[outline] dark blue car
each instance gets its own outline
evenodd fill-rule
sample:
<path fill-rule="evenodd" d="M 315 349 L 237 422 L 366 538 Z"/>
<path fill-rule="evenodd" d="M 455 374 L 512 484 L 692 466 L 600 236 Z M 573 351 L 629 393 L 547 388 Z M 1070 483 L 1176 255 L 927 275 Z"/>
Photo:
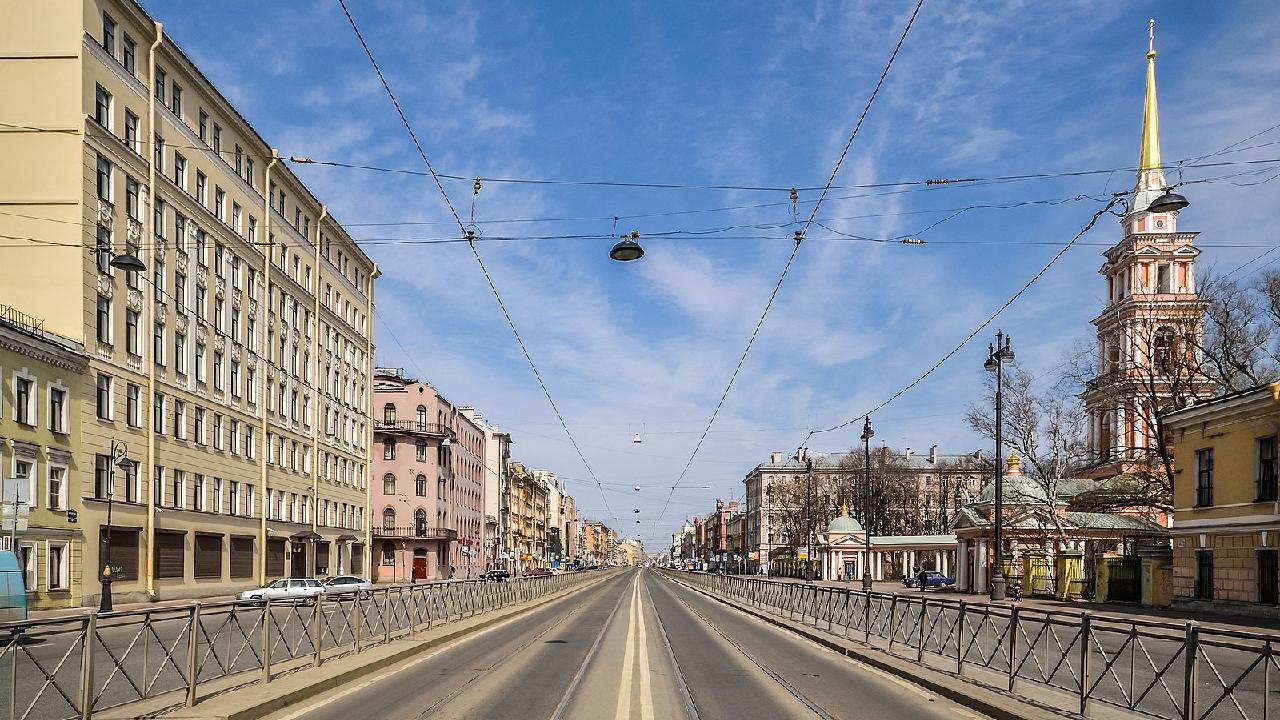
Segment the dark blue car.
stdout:
<path fill-rule="evenodd" d="M 955 578 L 947 576 L 940 572 L 936 571 L 925 571 L 925 588 L 950 586 L 955 584 Z M 914 588 L 919 586 L 919 574 L 902 578 L 904 586 Z"/>

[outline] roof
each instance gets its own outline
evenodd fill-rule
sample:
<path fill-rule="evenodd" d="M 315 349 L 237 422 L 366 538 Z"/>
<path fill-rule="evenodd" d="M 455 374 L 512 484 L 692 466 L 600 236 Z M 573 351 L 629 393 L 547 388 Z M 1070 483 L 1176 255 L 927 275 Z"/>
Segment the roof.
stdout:
<path fill-rule="evenodd" d="M 1165 534 L 1167 529 L 1152 521 L 1134 516 L 1105 513 L 1069 511 L 1065 513 L 1065 517 L 1079 528 L 1090 529 L 1127 530 Z"/>
<path fill-rule="evenodd" d="M 847 515 L 847 510 L 846 513 L 832 519 L 826 529 L 826 534 L 843 533 L 861 533 L 863 529 L 860 523 L 855 519 Z"/>
<path fill-rule="evenodd" d="M 956 536 L 952 534 L 943 534 L 941 535 L 914 535 L 892 536 L 872 536 L 872 547 L 881 546 L 914 545 L 943 544 L 956 544 Z"/>
<path fill-rule="evenodd" d="M 1149 535 L 1168 535 L 1168 530 L 1153 521 L 1136 516 L 1105 513 L 1068 511 L 1060 514 L 1058 522 L 1064 530 L 1084 530 L 1117 531 Z M 1055 521 L 1048 520 L 1048 509 L 1028 510 L 1018 516 L 1007 518 L 1004 527 L 1008 529 L 1039 529 L 1049 530 L 1055 528 Z M 970 505 L 960 509 L 953 523 L 952 528 L 989 528 L 992 524 L 988 518 Z"/>
<path fill-rule="evenodd" d="M 946 464 L 962 464 L 970 462 L 989 464 L 988 460 L 977 453 L 949 454 L 937 453 L 935 462 L 930 459 L 930 453 L 912 453 L 904 458 L 902 452 L 892 452 L 891 455 L 903 463 L 900 469 L 934 470 Z M 862 452 L 809 452 L 816 469 L 821 468 L 825 470 L 835 469 L 854 461 L 860 468 Z M 796 460 L 795 456 L 784 456 L 779 463 L 767 462 L 758 464 L 755 469 L 768 469 L 777 470 L 781 469 L 800 470 L 805 468 L 804 464 Z M 872 452 L 883 452 L 880 448 Z"/>
<path fill-rule="evenodd" d="M 1031 504 L 1041 504 L 1047 505 L 1052 504 L 1044 484 L 1038 480 L 1022 474 L 1006 474 L 1003 478 L 1001 491 L 1003 501 L 1014 505 Z M 992 482 L 985 487 L 980 496 L 978 503 L 991 503 L 995 501 L 996 495 L 996 484 Z"/>

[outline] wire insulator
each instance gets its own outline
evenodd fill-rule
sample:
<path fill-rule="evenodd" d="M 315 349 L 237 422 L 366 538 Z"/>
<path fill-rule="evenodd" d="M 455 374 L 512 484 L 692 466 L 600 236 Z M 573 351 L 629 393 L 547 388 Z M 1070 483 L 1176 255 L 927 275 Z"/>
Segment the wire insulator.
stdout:
<path fill-rule="evenodd" d="M 801 230 L 794 230 L 794 238 L 797 245 L 801 243 L 804 238 L 804 232 Z"/>
<path fill-rule="evenodd" d="M 476 178 L 473 184 L 473 195 L 478 195 L 482 187 L 482 183 L 480 179 Z"/>
<path fill-rule="evenodd" d="M 899 241 L 903 244 L 916 245 L 922 245 L 926 243 L 925 239 L 917 238 L 906 238 Z"/>

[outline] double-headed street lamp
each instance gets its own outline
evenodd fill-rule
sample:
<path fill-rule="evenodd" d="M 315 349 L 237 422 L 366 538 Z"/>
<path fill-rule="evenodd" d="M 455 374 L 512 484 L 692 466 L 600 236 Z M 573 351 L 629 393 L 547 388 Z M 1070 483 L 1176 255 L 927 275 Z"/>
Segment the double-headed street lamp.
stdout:
<path fill-rule="evenodd" d="M 871 531 L 870 527 L 871 515 L 871 480 L 869 443 L 874 434 L 869 416 L 865 417 L 864 426 L 861 437 L 864 443 L 864 495 L 863 518 L 864 546 L 864 557 L 863 561 L 864 569 L 862 580 L 863 590 L 869 593 L 872 589 L 871 556 Z"/>
<path fill-rule="evenodd" d="M 799 448 L 795 457 L 797 461 L 803 463 L 806 469 L 806 539 L 807 552 L 805 563 L 804 578 L 806 582 L 812 582 L 813 576 L 814 531 L 813 496 L 813 462 L 808 448 Z"/>
<path fill-rule="evenodd" d="M 112 611 L 112 595 L 111 590 L 114 572 L 114 567 L 112 563 L 112 543 L 111 539 L 113 502 L 114 494 L 114 468 L 118 467 L 127 474 L 129 465 L 133 462 L 127 458 L 127 445 L 124 441 L 113 440 L 110 447 L 111 464 L 108 468 L 107 487 L 107 523 L 105 539 L 105 559 L 101 576 L 101 582 L 102 588 L 99 612 L 104 613 Z"/>
<path fill-rule="evenodd" d="M 994 521 L 995 566 L 990 591 L 991 600 L 1004 600 L 1006 592 L 1006 580 L 1003 563 L 1004 555 L 1002 532 L 1003 518 L 1003 477 L 1004 471 L 1002 459 L 1002 371 L 1004 363 L 1013 360 L 1015 356 L 1010 345 L 1011 338 L 998 329 L 995 345 L 989 345 L 989 356 L 984 363 L 985 370 L 996 372 L 995 414 L 995 439 L 996 449 L 994 465 L 995 498 Z"/>

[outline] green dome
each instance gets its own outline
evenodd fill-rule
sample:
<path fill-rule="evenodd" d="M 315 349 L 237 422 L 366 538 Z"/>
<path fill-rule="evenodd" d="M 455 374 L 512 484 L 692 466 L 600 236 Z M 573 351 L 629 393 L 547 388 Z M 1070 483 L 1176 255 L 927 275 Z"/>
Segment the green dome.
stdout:
<path fill-rule="evenodd" d="M 1002 481 L 1002 499 L 1005 504 L 1020 505 L 1052 504 L 1044 486 L 1041 482 L 1022 474 L 1006 474 Z M 979 501 L 983 503 L 993 503 L 995 499 L 995 482 L 990 482 L 982 492 Z"/>
<path fill-rule="evenodd" d="M 863 529 L 859 522 L 853 518 L 848 516 L 847 512 L 832 519 L 827 528 L 826 534 L 845 533 L 861 533 Z"/>

